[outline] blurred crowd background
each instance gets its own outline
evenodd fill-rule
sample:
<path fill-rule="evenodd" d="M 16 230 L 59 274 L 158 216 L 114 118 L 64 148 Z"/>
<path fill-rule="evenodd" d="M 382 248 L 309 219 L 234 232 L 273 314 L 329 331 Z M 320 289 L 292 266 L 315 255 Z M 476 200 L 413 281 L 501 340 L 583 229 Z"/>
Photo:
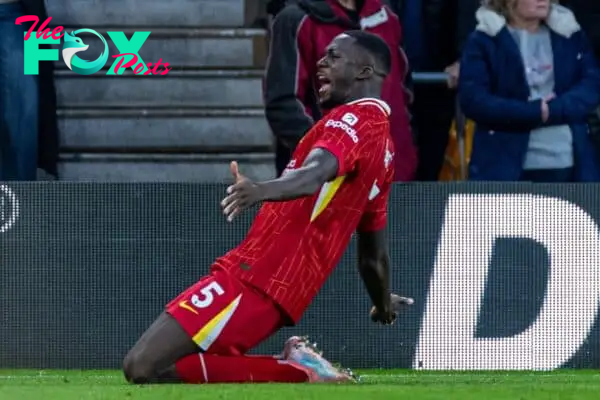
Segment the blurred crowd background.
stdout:
<path fill-rule="evenodd" d="M 23 75 L 23 32 L 29 27 L 14 25 L 20 15 L 54 16 L 51 26 L 60 23 L 63 0 L 0 0 L 0 181 L 50 179 L 111 181 L 172 180 L 221 181 L 227 172 L 226 162 L 238 158 L 258 180 L 283 172 L 298 141 L 323 114 L 316 101 L 315 64 L 332 38 L 348 29 L 364 29 L 384 37 L 393 53 L 393 71 L 388 78 L 382 97 L 392 108 L 392 132 L 396 146 L 396 178 L 399 182 L 453 180 L 560 182 L 600 182 L 600 70 L 596 61 L 600 54 L 600 1 L 581 0 L 431 0 L 224 0 L 220 6 L 243 7 L 241 22 L 206 18 L 196 25 L 183 17 L 181 23 L 166 27 L 167 16 L 150 15 L 147 26 L 165 25 L 149 48 L 188 54 L 172 61 L 173 71 L 146 84 L 127 83 L 134 93 L 115 105 L 95 97 L 110 98 L 108 79 L 147 79 L 139 77 L 92 77 L 76 84 L 82 100 L 69 105 L 65 99 L 79 98 L 67 92 L 71 78 L 58 63 L 41 62 L 39 75 Z M 86 21 L 79 21 L 66 11 L 72 25 L 129 25 L 125 17 L 115 23 L 102 7 L 91 7 Z M 251 62 L 230 61 L 247 50 L 233 44 L 234 39 L 252 49 Z M 205 17 L 216 3 L 197 1 Z M 163 85 L 157 79 L 167 80 L 167 94 L 149 86 Z M 101 86 L 100 95 L 86 88 Z M 194 48 L 193 39 L 203 43 Z M 199 59 L 193 66 L 186 61 Z M 172 0 L 174 11 L 179 1 Z"/>

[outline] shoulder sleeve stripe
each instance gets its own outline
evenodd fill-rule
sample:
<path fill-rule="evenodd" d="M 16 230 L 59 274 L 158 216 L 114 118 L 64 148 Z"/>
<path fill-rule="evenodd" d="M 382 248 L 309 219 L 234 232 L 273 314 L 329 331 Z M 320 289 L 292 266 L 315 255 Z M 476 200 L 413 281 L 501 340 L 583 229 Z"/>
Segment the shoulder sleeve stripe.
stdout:
<path fill-rule="evenodd" d="M 368 106 L 375 106 L 383 113 L 388 117 L 390 116 L 391 112 L 389 105 L 385 102 L 379 99 L 373 98 L 366 98 L 362 99 L 347 103 L 351 105 Z"/>

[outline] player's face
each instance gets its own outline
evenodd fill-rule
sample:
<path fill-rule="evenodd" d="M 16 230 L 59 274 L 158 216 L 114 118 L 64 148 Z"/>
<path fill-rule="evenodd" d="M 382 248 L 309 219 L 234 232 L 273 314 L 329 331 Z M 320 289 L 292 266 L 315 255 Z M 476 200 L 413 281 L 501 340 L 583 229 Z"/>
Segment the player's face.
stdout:
<path fill-rule="evenodd" d="M 353 46 L 353 38 L 344 34 L 336 37 L 327 48 L 325 55 L 317 64 L 318 70 L 317 77 L 319 88 L 318 93 L 321 106 L 326 109 L 329 109 L 346 102 L 356 78 L 356 64 L 352 59 L 355 50 Z"/>

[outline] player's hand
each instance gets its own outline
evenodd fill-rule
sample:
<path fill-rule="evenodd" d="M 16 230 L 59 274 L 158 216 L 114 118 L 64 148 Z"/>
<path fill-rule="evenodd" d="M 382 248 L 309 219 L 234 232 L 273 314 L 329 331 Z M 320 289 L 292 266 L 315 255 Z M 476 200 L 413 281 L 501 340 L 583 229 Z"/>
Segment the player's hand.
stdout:
<path fill-rule="evenodd" d="M 391 325 L 394 323 L 397 316 L 396 312 L 392 311 L 391 308 L 387 310 L 381 311 L 374 306 L 371 310 L 370 315 L 372 322 L 379 323 L 383 325 Z"/>
<path fill-rule="evenodd" d="M 237 162 L 233 161 L 230 165 L 230 169 L 235 181 L 235 183 L 227 188 L 227 196 L 220 202 L 224 213 L 230 223 L 236 216 L 249 207 L 262 200 L 261 195 L 262 192 L 257 184 L 241 174 Z"/>
<path fill-rule="evenodd" d="M 398 313 L 408 306 L 414 304 L 414 299 L 408 297 L 404 297 L 394 294 L 390 294 L 390 307 L 388 311 L 381 312 L 375 307 L 372 308 L 370 313 L 372 321 L 386 325 L 393 324 L 396 318 Z"/>

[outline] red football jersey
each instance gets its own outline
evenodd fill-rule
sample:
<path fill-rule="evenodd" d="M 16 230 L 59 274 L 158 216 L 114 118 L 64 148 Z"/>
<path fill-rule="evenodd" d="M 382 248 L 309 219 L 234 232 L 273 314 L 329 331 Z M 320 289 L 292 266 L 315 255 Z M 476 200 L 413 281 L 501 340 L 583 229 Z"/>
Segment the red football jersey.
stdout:
<path fill-rule="evenodd" d="M 389 106 L 379 99 L 365 98 L 335 108 L 309 131 L 298 145 L 285 172 L 301 167 L 306 157 L 314 148 L 323 148 L 335 155 L 339 166 L 336 177 L 322 186 L 315 195 L 284 202 L 266 202 L 261 208 L 246 237 L 240 245 L 215 261 L 214 268 L 226 270 L 243 281 L 262 291 L 276 302 L 296 323 L 308 307 L 339 261 L 347 247 L 354 231 L 377 231 L 386 226 L 389 190 L 394 177 L 393 158 L 393 143 L 389 129 Z"/>

